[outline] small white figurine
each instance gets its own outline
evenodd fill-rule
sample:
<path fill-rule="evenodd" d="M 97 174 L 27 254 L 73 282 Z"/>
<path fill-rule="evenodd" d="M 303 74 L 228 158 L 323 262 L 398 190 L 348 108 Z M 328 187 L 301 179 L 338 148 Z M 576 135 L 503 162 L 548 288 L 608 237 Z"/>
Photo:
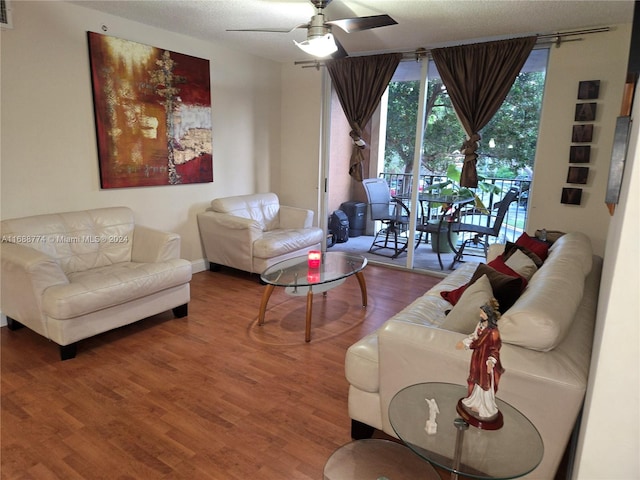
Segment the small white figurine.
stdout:
<path fill-rule="evenodd" d="M 425 429 L 428 435 L 436 434 L 437 430 L 436 415 L 440 413 L 435 398 L 433 399 L 424 399 L 428 403 L 429 409 L 429 417 L 426 422 Z"/>

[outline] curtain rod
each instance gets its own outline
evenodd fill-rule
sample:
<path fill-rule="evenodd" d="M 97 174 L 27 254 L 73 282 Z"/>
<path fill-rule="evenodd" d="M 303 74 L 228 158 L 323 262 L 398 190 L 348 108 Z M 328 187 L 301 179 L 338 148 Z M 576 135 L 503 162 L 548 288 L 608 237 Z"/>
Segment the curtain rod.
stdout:
<path fill-rule="evenodd" d="M 537 37 L 536 46 L 555 44 L 556 47 L 560 47 L 562 43 L 573 41 L 581 41 L 581 38 L 568 39 L 567 37 L 607 32 L 610 31 L 610 27 L 600 27 L 594 28 L 547 34 L 542 34 L 534 35 Z M 430 54 L 430 49 L 418 48 L 411 51 L 406 51 L 396 52 L 402 54 L 404 59 L 414 59 L 418 61 L 426 57 Z M 325 65 L 323 60 L 305 60 L 293 62 L 296 65 L 301 65 L 305 68 L 312 67 L 318 68 Z"/>

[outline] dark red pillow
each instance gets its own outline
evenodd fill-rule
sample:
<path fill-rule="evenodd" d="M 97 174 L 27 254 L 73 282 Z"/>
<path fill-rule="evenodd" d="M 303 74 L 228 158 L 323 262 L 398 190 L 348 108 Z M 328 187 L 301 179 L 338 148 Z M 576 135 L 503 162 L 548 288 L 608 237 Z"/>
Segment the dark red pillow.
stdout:
<path fill-rule="evenodd" d="M 466 289 L 484 275 L 487 275 L 493 290 L 494 296 L 499 303 L 499 312 L 503 312 L 513 305 L 527 285 L 527 280 L 505 264 L 503 258 L 499 257 L 488 264 L 480 263 L 469 282 L 451 291 L 441 291 L 440 295 L 452 305 L 456 305 L 459 300 Z"/>
<path fill-rule="evenodd" d="M 521 236 L 516 240 L 515 244 L 526 248 L 530 250 L 534 253 L 543 261 L 547 258 L 550 245 L 547 243 L 537 239 L 529 236 L 526 232 L 523 232 Z"/>
<path fill-rule="evenodd" d="M 454 290 L 450 291 L 441 291 L 440 293 L 443 298 L 453 305 L 454 305 L 458 302 L 465 290 L 472 282 L 463 285 Z"/>

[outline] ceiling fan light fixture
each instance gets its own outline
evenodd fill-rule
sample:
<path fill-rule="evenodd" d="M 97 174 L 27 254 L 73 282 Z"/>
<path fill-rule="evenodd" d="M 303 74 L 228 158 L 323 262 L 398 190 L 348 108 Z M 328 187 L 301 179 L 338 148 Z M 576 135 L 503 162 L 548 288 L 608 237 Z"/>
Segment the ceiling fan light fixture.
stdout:
<path fill-rule="evenodd" d="M 312 37 L 302 42 L 293 41 L 300 49 L 307 53 L 316 57 L 322 58 L 330 55 L 338 50 L 337 45 L 333 36 L 330 32 L 324 35 Z"/>

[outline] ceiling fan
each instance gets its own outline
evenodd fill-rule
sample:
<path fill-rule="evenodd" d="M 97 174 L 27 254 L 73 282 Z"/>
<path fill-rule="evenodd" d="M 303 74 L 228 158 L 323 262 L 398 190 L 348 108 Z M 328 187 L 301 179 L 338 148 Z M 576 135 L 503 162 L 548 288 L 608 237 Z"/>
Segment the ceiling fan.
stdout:
<path fill-rule="evenodd" d="M 326 57 L 330 55 L 334 58 L 341 58 L 349 55 L 332 33 L 332 27 L 336 26 L 345 32 L 349 33 L 397 24 L 393 18 L 386 14 L 351 18 L 329 21 L 325 20 L 324 10 L 333 0 L 310 0 L 316 9 L 316 14 L 312 16 L 310 22 L 298 25 L 290 29 L 228 29 L 227 31 L 290 33 L 299 28 L 307 28 L 307 39 L 302 42 L 293 41 L 298 47 L 307 53 L 317 57 Z"/>

